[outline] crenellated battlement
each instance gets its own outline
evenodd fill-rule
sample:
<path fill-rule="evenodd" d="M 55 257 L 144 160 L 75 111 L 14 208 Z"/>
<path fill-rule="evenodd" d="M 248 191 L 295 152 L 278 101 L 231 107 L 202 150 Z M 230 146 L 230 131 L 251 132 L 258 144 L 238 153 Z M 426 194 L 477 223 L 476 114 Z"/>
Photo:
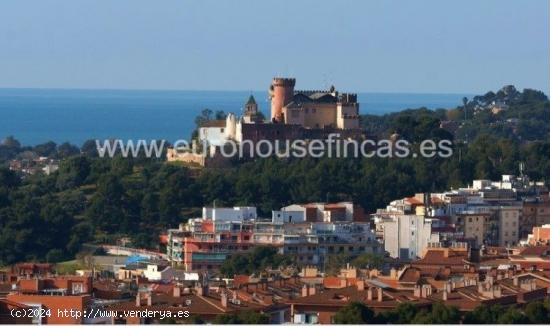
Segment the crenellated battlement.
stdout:
<path fill-rule="evenodd" d="M 357 103 L 357 94 L 355 93 L 341 93 L 338 98 L 338 102 L 341 103 L 347 103 L 345 104 L 353 103 Z"/>
<path fill-rule="evenodd" d="M 283 78 L 275 77 L 274 79 L 273 77 L 272 85 L 275 86 L 290 87 L 294 87 L 296 82 L 296 79 L 294 78 Z"/>
<path fill-rule="evenodd" d="M 302 94 L 309 95 L 317 93 L 331 94 L 333 93 L 329 90 L 295 90 L 294 93 L 297 94 Z"/>

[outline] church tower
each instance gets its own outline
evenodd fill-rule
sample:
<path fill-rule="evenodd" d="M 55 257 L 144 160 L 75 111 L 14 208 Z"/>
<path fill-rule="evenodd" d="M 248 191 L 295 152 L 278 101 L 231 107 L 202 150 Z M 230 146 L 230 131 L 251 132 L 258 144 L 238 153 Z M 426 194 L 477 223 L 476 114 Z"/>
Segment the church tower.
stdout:
<path fill-rule="evenodd" d="M 262 122 L 263 118 L 263 116 L 259 111 L 257 103 L 253 95 L 250 95 L 250 96 L 244 107 L 243 121 L 246 123 L 258 123 Z"/>
<path fill-rule="evenodd" d="M 245 105 L 244 115 L 247 116 L 256 116 L 258 113 L 258 106 L 253 95 L 250 95 L 250 96 L 246 104 Z"/>

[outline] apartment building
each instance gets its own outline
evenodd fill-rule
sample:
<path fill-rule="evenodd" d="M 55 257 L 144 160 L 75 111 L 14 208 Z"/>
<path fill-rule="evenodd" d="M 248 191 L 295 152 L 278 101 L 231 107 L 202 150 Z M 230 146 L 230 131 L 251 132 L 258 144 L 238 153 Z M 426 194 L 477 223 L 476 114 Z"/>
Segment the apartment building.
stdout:
<path fill-rule="evenodd" d="M 498 222 L 496 219 L 494 214 L 486 213 L 464 212 L 466 213 L 457 214 L 456 221 L 457 230 L 463 235 L 463 239 L 470 242 L 473 247 L 479 248 L 485 244 L 493 244 L 490 240 L 498 237 Z"/>
<path fill-rule="evenodd" d="M 523 238 L 531 231 L 533 227 L 542 225 L 550 223 L 550 196 L 546 195 L 537 196 L 524 199 L 523 203 L 522 222 L 520 225 L 520 233 Z"/>
<path fill-rule="evenodd" d="M 70 276 L 68 277 L 54 277 L 27 279 L 21 279 L 14 285 L 13 290 L 7 295 L 6 299 L 11 302 L 28 306 L 35 310 L 42 309 L 50 313 L 34 314 L 32 322 L 38 324 L 81 324 L 87 321 L 102 322 L 106 320 L 96 319 L 82 315 L 75 315 L 65 314 L 62 312 L 71 309 L 82 312 L 89 308 L 92 302 L 92 277 L 84 277 Z"/>
<path fill-rule="evenodd" d="M 432 220 L 419 215 L 394 215 L 386 217 L 380 221 L 383 227 L 384 250 L 389 253 L 390 257 L 408 260 L 415 259 L 421 255 L 423 251 L 427 248 L 428 244 L 433 242 L 437 243 L 440 241 L 438 233 L 432 233 Z"/>
<path fill-rule="evenodd" d="M 520 225 L 520 219 L 522 212 L 523 208 L 520 206 L 499 206 L 496 210 L 498 220 L 499 224 L 499 245 L 502 247 L 514 246 L 518 244 L 520 237 L 519 227 Z"/>
<path fill-rule="evenodd" d="M 307 205 L 294 205 L 272 212 L 271 220 L 258 219 L 253 208 L 217 208 L 205 209 L 201 218 L 190 219 L 187 224 L 168 231 L 168 239 L 167 252 L 169 261 L 175 265 L 183 265 L 187 271 L 198 270 L 212 270 L 217 268 L 232 254 L 248 252 L 256 246 L 269 246 L 277 248 L 280 253 L 294 256 L 298 264 L 319 265 L 324 264 L 325 256 L 329 254 L 344 253 L 354 255 L 378 251 L 378 244 L 368 222 L 353 222 L 353 213 L 347 211 L 350 206 L 334 204 L 309 204 Z M 245 212 L 237 215 L 233 212 Z"/>

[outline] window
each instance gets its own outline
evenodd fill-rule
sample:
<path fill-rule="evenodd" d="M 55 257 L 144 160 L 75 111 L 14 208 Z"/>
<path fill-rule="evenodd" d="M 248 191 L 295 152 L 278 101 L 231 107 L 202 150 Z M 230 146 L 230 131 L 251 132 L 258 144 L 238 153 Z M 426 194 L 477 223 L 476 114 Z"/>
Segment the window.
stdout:
<path fill-rule="evenodd" d="M 84 292 L 84 287 L 82 283 L 73 283 L 72 288 L 72 294 L 79 294 Z"/>

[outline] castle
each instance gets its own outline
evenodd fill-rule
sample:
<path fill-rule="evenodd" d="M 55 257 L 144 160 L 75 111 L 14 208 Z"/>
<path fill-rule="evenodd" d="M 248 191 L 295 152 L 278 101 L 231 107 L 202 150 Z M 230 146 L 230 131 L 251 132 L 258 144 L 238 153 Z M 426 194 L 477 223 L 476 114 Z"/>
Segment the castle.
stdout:
<path fill-rule="evenodd" d="M 299 125 L 305 128 L 318 128 L 357 129 L 359 126 L 358 120 L 359 114 L 359 105 L 356 94 L 342 93 L 337 92 L 333 86 L 328 90 L 324 91 L 314 90 L 294 90 L 296 80 L 293 78 L 274 78 L 270 87 L 269 92 L 271 103 L 271 119 L 272 123 L 282 123 L 290 125 Z"/>
<path fill-rule="evenodd" d="M 209 120 L 199 127 L 198 134 L 198 141 L 202 144 L 208 144 L 211 155 L 229 140 L 239 143 L 245 140 L 256 142 L 263 140 L 272 141 L 276 140 L 317 139 L 325 139 L 330 133 L 337 133 L 344 138 L 355 138 L 365 136 L 359 125 L 359 104 L 357 100 L 357 94 L 345 93 L 338 93 L 333 85 L 327 90 L 295 90 L 296 78 L 273 78 L 269 91 L 269 96 L 271 103 L 271 119 L 265 119 L 259 109 L 255 98 L 251 95 L 245 104 L 242 117 L 237 117 L 234 113 L 229 113 L 225 120 Z M 170 149 L 166 157 L 170 161 L 191 161 L 202 165 L 206 165 L 205 159 L 185 154 L 178 154 Z"/>

